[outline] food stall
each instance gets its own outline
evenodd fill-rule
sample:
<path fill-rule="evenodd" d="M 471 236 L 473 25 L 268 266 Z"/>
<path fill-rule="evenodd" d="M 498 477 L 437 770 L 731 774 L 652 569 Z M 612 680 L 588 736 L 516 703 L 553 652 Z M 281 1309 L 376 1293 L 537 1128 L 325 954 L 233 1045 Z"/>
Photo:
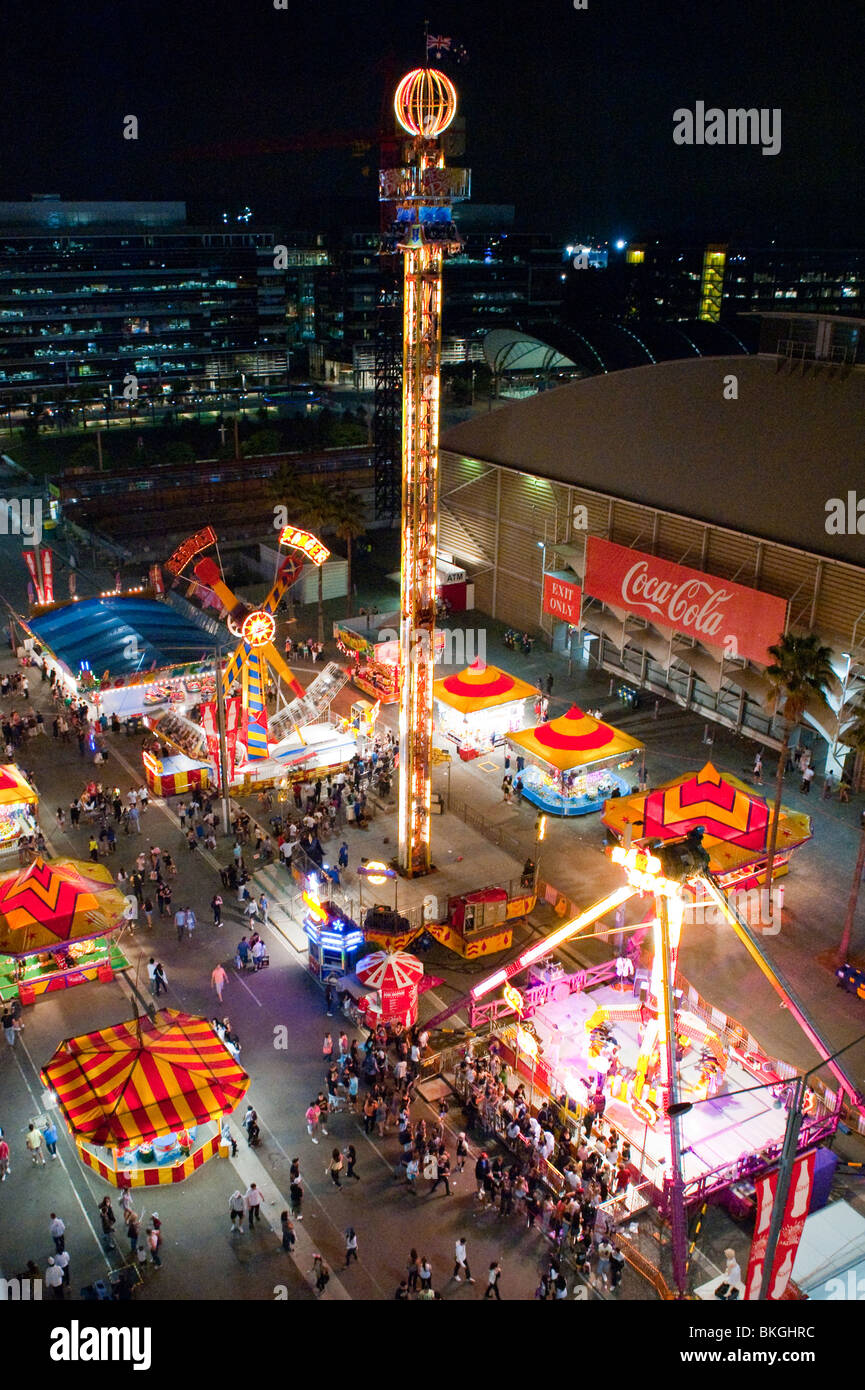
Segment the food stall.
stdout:
<path fill-rule="evenodd" d="M 39 856 L 31 865 L 0 875 L 0 1000 L 18 997 L 22 1004 L 32 1004 L 37 995 L 53 992 L 97 979 L 104 981 L 112 979 L 116 971 L 128 969 L 129 963 L 113 936 L 124 926 L 128 909 L 127 897 L 119 891 L 107 866 L 68 859 L 44 860 Z"/>
<path fill-rule="evenodd" d="M 338 648 L 349 663 L 350 679 L 355 686 L 383 704 L 395 703 L 399 698 L 399 643 L 396 636 L 400 627 L 400 613 L 344 619 L 333 624 L 333 634 Z M 436 629 L 434 637 L 435 657 L 439 659 L 444 649 L 445 636 L 441 629 Z M 394 634 L 387 636 L 381 641 L 381 634 Z"/>
<path fill-rule="evenodd" d="M 38 795 L 18 766 L 14 764 L 1 764 L 0 769 L 0 855 L 15 851 L 20 836 L 36 834 L 38 822 Z"/>
<path fill-rule="evenodd" d="M 528 717 L 528 701 L 540 695 L 538 689 L 494 666 L 477 662 L 462 671 L 435 681 L 433 685 L 435 719 L 436 729 L 455 744 L 461 759 L 468 761 L 502 744 L 509 733 L 524 727 Z"/>
<path fill-rule="evenodd" d="M 367 999 L 364 1012 L 366 1026 L 373 1029 L 382 1023 L 399 1023 L 407 1027 L 417 1022 L 419 986 L 424 974 L 424 967 L 416 957 L 406 952 L 389 952 L 379 951 L 361 959 L 354 968 L 357 979 L 372 992 Z"/>
<path fill-rule="evenodd" d="M 183 1181 L 219 1151 L 221 1119 L 235 1110 L 247 1092 L 249 1079 L 208 1021 L 168 1008 L 62 1042 L 41 1072 L 41 1079 L 59 1108 L 73 1138 L 80 1160 L 115 1187 L 149 1187 Z"/>
<path fill-rule="evenodd" d="M 167 797 L 187 792 L 193 789 L 205 790 L 209 784 L 209 769 L 206 763 L 198 761 L 181 752 L 171 753 L 161 756 L 154 751 L 145 749 L 142 753 L 146 784 L 153 797 Z"/>
<path fill-rule="evenodd" d="M 363 933 L 358 926 L 330 900 L 319 902 L 313 893 L 304 890 L 302 894 L 305 910 L 302 926 L 308 940 L 308 967 L 311 973 L 322 981 L 333 975 L 344 975 L 352 970 L 358 955 L 365 943 Z"/>
<path fill-rule="evenodd" d="M 507 741 L 512 751 L 527 764 L 513 776 L 520 779 L 524 797 L 547 813 L 559 816 L 574 816 L 600 811 L 606 798 L 624 796 L 632 790 L 632 781 L 643 780 L 644 745 L 624 732 L 572 705 L 565 715 L 508 736 Z"/>

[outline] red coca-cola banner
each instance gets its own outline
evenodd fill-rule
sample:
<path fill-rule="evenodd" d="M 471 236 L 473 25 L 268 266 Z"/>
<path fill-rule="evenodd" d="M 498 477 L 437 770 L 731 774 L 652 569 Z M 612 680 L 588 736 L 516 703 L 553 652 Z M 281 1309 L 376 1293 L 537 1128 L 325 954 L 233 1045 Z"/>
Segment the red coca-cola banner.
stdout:
<path fill-rule="evenodd" d="M 815 1156 L 814 1151 L 798 1160 L 794 1166 L 779 1238 L 773 1263 L 767 1298 L 774 1301 L 783 1298 L 787 1288 L 810 1204 Z M 759 1299 L 763 1276 L 769 1229 L 775 1203 L 779 1175 L 778 1170 L 757 1182 L 757 1213 L 746 1281 L 745 1298 L 750 1300 Z"/>
<path fill-rule="evenodd" d="M 543 611 L 571 624 L 577 625 L 580 621 L 581 591 L 579 584 L 544 573 Z"/>
<path fill-rule="evenodd" d="M 707 645 L 722 648 L 728 656 L 746 658 L 767 665 L 767 648 L 778 641 L 786 624 L 787 600 L 596 537 L 588 537 L 584 585 L 586 592 L 605 603 L 647 618 L 660 626 L 674 629 Z"/>

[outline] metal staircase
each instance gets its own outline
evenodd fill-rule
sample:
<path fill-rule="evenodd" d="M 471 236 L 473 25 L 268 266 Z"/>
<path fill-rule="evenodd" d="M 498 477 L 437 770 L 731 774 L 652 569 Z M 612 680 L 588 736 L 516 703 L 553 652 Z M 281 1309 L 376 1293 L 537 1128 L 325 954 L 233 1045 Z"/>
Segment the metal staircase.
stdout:
<path fill-rule="evenodd" d="M 348 675 L 338 663 L 329 662 L 307 688 L 304 697 L 294 699 L 269 719 L 268 731 L 271 741 L 280 741 L 295 727 L 317 722 L 325 714 L 335 697 L 348 681 Z"/>

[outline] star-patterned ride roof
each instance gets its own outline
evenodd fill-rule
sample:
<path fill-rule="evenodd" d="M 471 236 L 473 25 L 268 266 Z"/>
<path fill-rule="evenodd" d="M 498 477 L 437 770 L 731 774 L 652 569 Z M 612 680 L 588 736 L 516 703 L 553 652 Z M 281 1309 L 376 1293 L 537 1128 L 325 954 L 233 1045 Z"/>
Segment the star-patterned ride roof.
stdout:
<path fill-rule="evenodd" d="M 106 867 L 91 862 L 66 859 L 45 860 L 38 856 L 33 863 L 0 876 L 0 955 L 19 957 L 102 936 L 118 927 L 122 921 L 126 901 Z"/>

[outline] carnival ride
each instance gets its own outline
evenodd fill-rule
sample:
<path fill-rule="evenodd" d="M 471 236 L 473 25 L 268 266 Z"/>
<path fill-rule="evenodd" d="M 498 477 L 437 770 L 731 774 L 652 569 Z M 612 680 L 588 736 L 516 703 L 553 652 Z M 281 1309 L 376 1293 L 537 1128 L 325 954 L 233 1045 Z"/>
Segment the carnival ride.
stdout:
<path fill-rule="evenodd" d="M 280 560 L 274 581 L 263 601 L 256 605 L 241 599 L 226 583 L 219 564 L 216 532 L 207 526 L 180 546 L 164 567 L 179 580 L 194 560 L 187 596 L 218 605 L 237 644 L 218 678 L 225 711 L 225 745 L 230 788 L 283 786 L 308 776 L 344 770 L 356 750 L 356 738 L 350 726 L 336 727 L 329 720 L 329 706 L 348 678 L 336 663 L 328 663 L 305 690 L 274 645 L 278 604 L 299 576 L 304 556 L 317 566 L 325 562 L 330 552 L 309 532 L 287 525 L 280 533 L 279 544 L 300 553 Z M 156 739 L 143 755 L 150 785 L 166 794 L 202 783 L 204 777 L 217 786 L 220 760 L 219 700 L 194 698 L 208 692 L 203 685 L 200 692 L 188 691 L 187 708 L 176 705 L 147 719 Z M 274 708 L 268 712 L 268 695 L 275 690 Z"/>
<path fill-rule="evenodd" d="M 385 250 L 402 252 L 404 262 L 403 311 L 401 570 L 400 641 L 400 770 L 398 800 L 398 861 L 401 872 L 409 877 L 428 873 L 431 868 L 431 778 L 434 638 L 436 619 L 436 543 L 443 257 L 447 251 L 458 251 L 462 243 L 452 217 L 452 203 L 469 195 L 469 175 L 465 169 L 447 169 L 439 138 L 456 116 L 457 95 L 449 78 L 432 68 L 408 72 L 395 89 L 394 110 L 399 124 L 412 139 L 402 167 L 380 172 L 380 201 L 394 204 L 395 216 Z"/>
<path fill-rule="evenodd" d="M 432 1031 L 468 1003 L 475 1028 L 478 1024 L 475 1006 L 504 986 L 495 1016 L 522 1012 L 513 1005 L 512 978 L 639 894 L 654 898 L 654 948 L 651 975 L 639 971 L 634 988 L 640 1002 L 623 1006 L 613 990 L 601 1008 L 584 1008 L 585 1054 L 580 1065 L 566 1073 L 563 1101 L 589 1104 L 591 1093 L 604 1092 L 634 1116 L 636 1136 L 654 1134 L 656 1154 L 648 1179 L 658 1204 L 671 1221 L 674 1277 L 677 1288 L 684 1292 L 687 1262 L 687 1203 L 707 1191 L 706 1174 L 729 1185 L 737 1172 L 752 1176 L 772 1169 L 779 1161 L 783 1123 L 769 1105 L 747 1108 L 740 1089 L 728 1100 L 724 1083 L 734 1062 L 758 1078 L 758 1088 L 782 1081 L 746 1034 L 734 1042 L 700 1020 L 684 1003 L 675 985 L 679 937 L 684 911 L 683 889 L 699 886 L 712 901 L 801 1028 L 839 1087 L 826 1095 L 821 1110 L 801 1132 L 798 1151 L 805 1152 L 835 1131 L 845 1097 L 860 1114 L 865 1114 L 865 1099 L 782 973 L 765 955 L 758 936 L 711 872 L 700 826 L 683 837 L 645 848 L 618 846 L 611 855 L 627 876 L 627 883 L 519 954 L 425 1024 Z M 637 1026 L 636 1065 L 626 1068 L 615 1065 L 615 1024 Z M 710 1139 L 726 1160 L 713 1169 L 695 1153 L 700 1125 L 713 1128 Z M 689 1117 L 694 1137 L 683 1149 L 678 1105 L 681 1100 L 708 1100 Z M 692 1180 L 685 1184 L 682 1159 L 687 1153 Z M 694 1041 L 698 1052 L 685 1060 Z M 579 1071 L 594 1070 L 588 1079 Z"/>

